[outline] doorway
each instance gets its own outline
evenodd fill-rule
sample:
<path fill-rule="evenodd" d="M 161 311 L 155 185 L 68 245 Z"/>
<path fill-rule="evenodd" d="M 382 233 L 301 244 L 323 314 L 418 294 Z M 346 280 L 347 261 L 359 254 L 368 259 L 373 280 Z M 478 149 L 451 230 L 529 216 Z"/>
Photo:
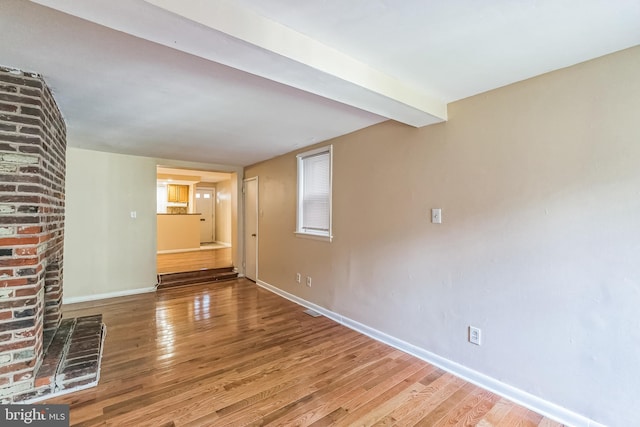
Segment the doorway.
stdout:
<path fill-rule="evenodd" d="M 245 270 L 245 276 L 256 283 L 258 276 L 258 241 L 259 237 L 258 232 L 258 177 L 244 179 L 244 204 L 245 208 L 244 223 Z"/>
<path fill-rule="evenodd" d="M 233 240 L 237 234 L 237 204 L 238 186 L 236 173 L 219 172 L 163 166 L 157 166 L 157 233 L 158 245 L 156 253 L 157 273 L 163 274 L 232 267 L 237 260 L 234 256 L 234 246 L 238 242 Z M 182 186 L 185 194 L 181 200 L 174 200 L 173 194 L 169 190 L 173 186 Z M 188 238 L 189 244 L 180 244 Z"/>
<path fill-rule="evenodd" d="M 215 189 L 201 189 L 197 188 L 195 193 L 196 207 L 196 212 L 200 214 L 200 243 L 212 243 L 216 241 L 215 218 L 214 200 L 215 196 Z"/>

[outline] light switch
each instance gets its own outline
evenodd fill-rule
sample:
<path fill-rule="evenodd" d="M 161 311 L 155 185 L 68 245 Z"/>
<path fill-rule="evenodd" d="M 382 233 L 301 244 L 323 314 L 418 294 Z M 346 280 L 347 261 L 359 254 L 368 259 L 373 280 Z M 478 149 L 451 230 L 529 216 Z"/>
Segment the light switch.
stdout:
<path fill-rule="evenodd" d="M 136 211 L 132 211 L 130 212 L 130 216 L 132 219 L 136 219 L 137 217 L 137 213 Z"/>
<path fill-rule="evenodd" d="M 433 208 L 435 209 L 431 209 L 431 222 L 435 224 L 439 224 L 442 222 L 442 218 L 441 209 L 439 208 Z"/>

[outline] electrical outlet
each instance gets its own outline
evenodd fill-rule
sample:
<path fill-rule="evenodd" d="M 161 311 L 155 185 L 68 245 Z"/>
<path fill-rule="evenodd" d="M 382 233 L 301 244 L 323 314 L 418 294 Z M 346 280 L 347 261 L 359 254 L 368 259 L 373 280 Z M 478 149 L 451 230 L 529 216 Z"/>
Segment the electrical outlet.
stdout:
<path fill-rule="evenodd" d="M 473 344 L 480 346 L 482 340 L 481 329 L 476 327 L 470 326 L 469 325 L 468 336 L 468 341 Z"/>
<path fill-rule="evenodd" d="M 307 276 L 306 279 L 306 285 L 309 287 L 311 287 L 312 279 L 310 276 Z"/>
<path fill-rule="evenodd" d="M 300 273 L 296 273 L 296 281 L 299 285 L 301 282 L 301 275 Z"/>

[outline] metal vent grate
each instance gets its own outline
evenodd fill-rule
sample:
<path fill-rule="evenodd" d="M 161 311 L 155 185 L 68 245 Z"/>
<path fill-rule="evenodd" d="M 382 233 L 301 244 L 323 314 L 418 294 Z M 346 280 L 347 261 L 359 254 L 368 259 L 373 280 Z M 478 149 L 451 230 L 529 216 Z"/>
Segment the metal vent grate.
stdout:
<path fill-rule="evenodd" d="M 320 317 L 321 315 L 321 314 L 313 310 L 309 309 L 305 310 L 304 309 L 304 314 L 305 313 L 313 317 Z"/>

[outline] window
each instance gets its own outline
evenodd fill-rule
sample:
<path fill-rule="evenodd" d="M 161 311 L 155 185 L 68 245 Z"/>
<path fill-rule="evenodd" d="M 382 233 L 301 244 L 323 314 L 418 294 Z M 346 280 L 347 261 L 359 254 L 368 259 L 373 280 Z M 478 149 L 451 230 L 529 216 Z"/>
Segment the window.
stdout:
<path fill-rule="evenodd" d="M 331 241 L 332 237 L 331 199 L 332 187 L 332 145 L 303 153 L 297 155 L 298 197 L 296 233 L 301 236 L 314 237 Z"/>

